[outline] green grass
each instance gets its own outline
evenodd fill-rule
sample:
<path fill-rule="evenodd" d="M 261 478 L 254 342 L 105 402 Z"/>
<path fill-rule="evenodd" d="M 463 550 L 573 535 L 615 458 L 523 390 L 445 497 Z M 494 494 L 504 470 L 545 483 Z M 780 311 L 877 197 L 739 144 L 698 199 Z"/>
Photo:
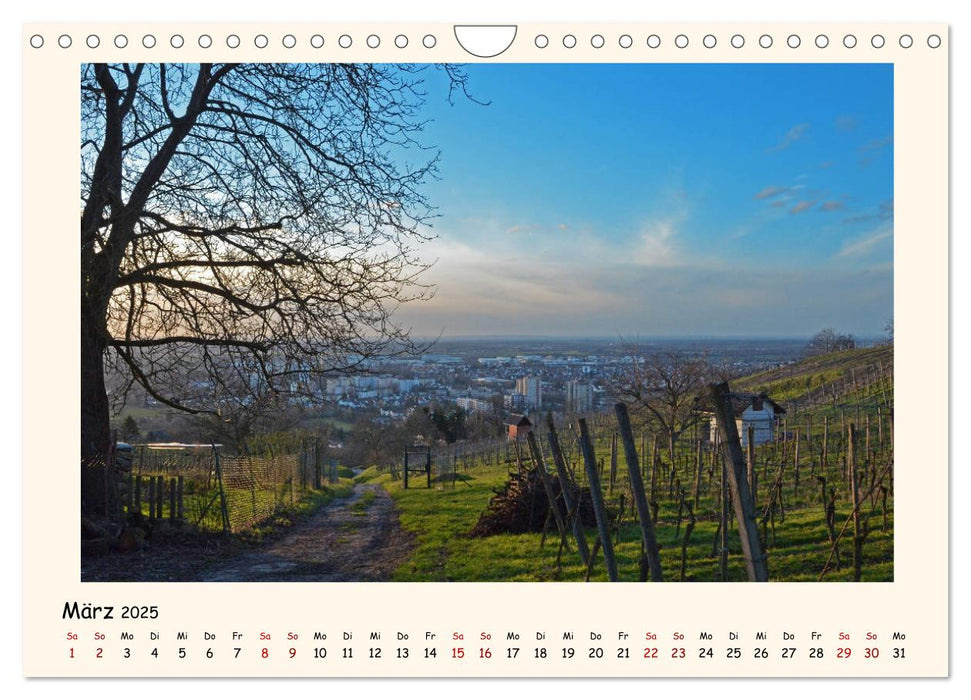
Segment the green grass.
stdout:
<path fill-rule="evenodd" d="M 893 368 L 893 345 L 882 345 L 877 347 L 857 349 L 805 358 L 797 363 L 767 370 L 735 380 L 731 384 L 735 390 L 764 391 L 775 400 L 783 402 L 802 398 L 821 387 L 858 372 L 879 367 Z"/>
<path fill-rule="evenodd" d="M 369 507 L 377 498 L 376 494 L 372 491 L 365 491 L 357 501 L 356 500 L 350 509 L 355 517 L 366 517 Z"/>
<path fill-rule="evenodd" d="M 392 495 L 401 512 L 401 525 L 416 536 L 417 547 L 396 572 L 395 581 L 583 581 L 586 573 L 573 544 L 563 554 L 559 568 L 556 563 L 558 544 L 555 527 L 541 547 L 541 533 L 473 538 L 467 535 L 492 496 L 492 488 L 506 482 L 506 466 L 478 465 L 468 476 L 466 483 L 448 491 L 422 488 L 404 489 L 388 475 L 372 469 L 358 477 L 381 485 Z M 766 541 L 771 581 L 817 581 L 831 552 L 822 506 L 806 505 L 776 517 L 775 538 L 767 527 Z M 870 521 L 870 532 L 863 546 L 863 580 L 893 581 L 893 511 L 888 512 L 887 527 L 884 531 L 879 503 Z M 697 521 L 688 547 L 685 581 L 720 581 L 719 561 L 712 553 L 717 521 L 710 519 Z M 662 502 L 657 529 L 666 581 L 680 580 L 681 548 L 686 522 L 678 533 L 674 505 Z M 620 528 L 615 550 L 621 580 L 638 581 L 640 550 L 640 531 L 630 514 Z M 853 580 L 851 525 L 840 544 L 842 568 L 828 572 L 824 581 Z M 746 575 L 737 528 L 730 531 L 728 580 L 745 581 Z M 607 580 L 601 555 L 592 571 L 591 580 Z M 849 515 L 850 507 L 837 507 L 836 528 L 838 532 Z M 586 533 L 591 547 L 597 533 L 593 528 Z"/>
<path fill-rule="evenodd" d="M 482 468 L 470 479 L 458 484 L 451 490 L 428 489 L 422 484 L 405 490 L 400 481 L 393 481 L 390 475 L 371 468 L 358 476 L 358 480 L 379 484 L 391 494 L 400 510 L 401 527 L 417 536 L 417 546 L 412 555 L 396 572 L 395 580 L 477 580 L 468 578 L 456 578 L 452 571 L 455 564 L 452 558 L 463 559 L 462 552 L 466 550 L 471 542 L 466 536 L 492 496 L 492 488 L 505 482 L 507 472 L 504 466 Z"/>

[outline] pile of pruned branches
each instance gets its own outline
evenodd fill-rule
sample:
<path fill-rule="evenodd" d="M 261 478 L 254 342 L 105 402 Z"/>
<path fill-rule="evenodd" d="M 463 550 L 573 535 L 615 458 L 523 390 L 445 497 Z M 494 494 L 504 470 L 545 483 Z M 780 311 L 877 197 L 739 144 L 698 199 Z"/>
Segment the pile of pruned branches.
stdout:
<path fill-rule="evenodd" d="M 509 479 L 503 487 L 497 488 L 487 508 L 471 531 L 471 537 L 485 537 L 502 533 L 517 534 L 529 532 L 541 532 L 547 527 L 555 531 L 556 526 L 552 519 L 549 503 L 540 475 L 535 469 L 511 472 Z M 580 494 L 578 515 L 585 528 L 597 525 L 588 487 L 582 488 Z M 553 492 L 562 512 L 563 507 L 559 479 L 551 477 Z"/>

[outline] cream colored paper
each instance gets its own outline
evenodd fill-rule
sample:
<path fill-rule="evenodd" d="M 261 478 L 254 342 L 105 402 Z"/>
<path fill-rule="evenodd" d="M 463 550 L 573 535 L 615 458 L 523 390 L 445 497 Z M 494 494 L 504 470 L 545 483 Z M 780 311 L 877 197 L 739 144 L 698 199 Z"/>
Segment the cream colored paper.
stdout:
<path fill-rule="evenodd" d="M 28 676 L 871 676 L 940 676 L 948 674 L 948 27 L 941 24 L 518 24 L 512 45 L 494 58 L 477 58 L 460 47 L 452 24 L 27 24 L 23 29 L 23 359 L 23 578 L 23 670 Z M 142 61 L 435 62 L 892 62 L 894 66 L 896 464 L 894 582 L 865 584 L 665 584 L 302 584 L 79 583 L 77 454 L 79 417 L 78 272 L 77 234 L 79 66 L 83 61 Z M 159 605 L 159 620 L 97 623 L 61 620 L 66 601 L 104 605 Z M 759 631 L 772 652 L 784 646 L 822 646 L 834 654 L 839 633 L 849 633 L 854 655 L 844 662 L 813 663 L 804 652 L 792 660 L 750 658 Z M 687 648 L 687 663 L 614 658 L 619 645 L 639 657 L 644 646 L 657 646 L 664 657 L 673 645 Z M 700 634 L 710 632 L 715 650 L 737 644 L 745 650 L 742 660 L 696 660 Z M 880 658 L 864 659 L 865 634 L 876 634 Z M 520 659 L 506 659 L 509 633 L 519 634 Z M 577 656 L 568 662 L 559 655 L 568 631 Z M 434 642 L 439 658 L 426 662 L 420 652 Z M 589 647 L 604 647 L 604 659 L 586 659 Z M 893 646 L 906 646 L 906 661 L 891 658 Z M 411 649 L 408 661 L 392 658 L 401 645 Z M 538 645 L 550 649 L 545 661 L 531 658 Z M 449 659 L 452 647 L 464 646 L 465 659 Z M 314 647 L 327 647 L 326 660 L 313 660 Z M 354 646 L 353 660 L 339 659 L 341 648 Z M 225 47 L 230 34 L 241 37 L 239 49 Z M 325 36 L 323 49 L 309 45 L 313 34 Z M 383 659 L 368 659 L 368 649 L 381 646 Z M 245 662 L 231 658 L 236 646 L 244 647 Z M 882 49 L 870 45 L 875 33 L 886 38 Z M 741 50 L 731 46 L 733 34 L 746 38 Z M 662 40 L 655 50 L 645 42 L 652 33 Z M 94 50 L 84 40 L 93 33 L 101 39 Z M 170 37 L 183 36 L 183 48 L 172 49 Z M 212 37 L 211 48 L 199 48 L 200 35 Z M 406 49 L 394 45 L 398 34 L 409 37 Z M 577 38 L 574 49 L 562 46 L 566 34 Z M 605 37 L 602 49 L 590 45 L 594 34 Z M 153 49 L 142 46 L 147 33 L 157 38 Z M 253 45 L 260 33 L 268 38 L 266 49 Z M 618 44 L 622 34 L 633 38 L 631 49 Z M 939 49 L 927 46 L 930 35 L 941 37 Z M 549 38 L 545 50 L 534 43 L 541 33 Z M 714 49 L 703 46 L 706 34 L 717 38 Z M 118 34 L 128 37 L 125 49 L 114 46 Z M 288 33 L 297 40 L 293 49 L 281 43 Z M 493 658 L 480 660 L 478 649 L 488 647 Z M 858 39 L 852 50 L 843 44 L 847 34 Z M 378 49 L 367 46 L 369 35 L 380 37 Z M 901 35 L 913 37 L 910 49 L 900 46 Z M 34 35 L 44 37 L 41 49 L 30 46 Z M 57 45 L 61 35 L 72 39 L 69 49 Z M 829 37 L 826 49 L 815 45 L 819 35 Z M 135 659 L 122 658 L 124 646 L 131 646 Z M 675 45 L 678 34 L 688 38 L 685 49 Z M 788 46 L 792 34 L 801 38 L 798 49 Z M 773 38 L 769 49 L 759 45 L 761 36 Z M 890 641 L 894 632 L 906 635 L 906 642 Z M 343 35 L 352 38 L 349 49 L 339 46 Z"/>

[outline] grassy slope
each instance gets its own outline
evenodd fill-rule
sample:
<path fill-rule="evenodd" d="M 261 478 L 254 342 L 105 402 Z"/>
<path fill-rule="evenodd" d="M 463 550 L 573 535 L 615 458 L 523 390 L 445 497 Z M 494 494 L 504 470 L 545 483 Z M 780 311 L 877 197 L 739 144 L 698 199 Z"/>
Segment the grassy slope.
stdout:
<path fill-rule="evenodd" d="M 388 475 L 370 471 L 362 479 L 381 484 L 391 494 L 400 509 L 402 526 L 416 535 L 417 547 L 412 556 L 397 570 L 395 578 L 402 581 L 583 581 L 585 573 L 573 546 L 562 555 L 561 568 L 556 567 L 557 543 L 554 529 L 542 547 L 540 533 L 472 538 L 467 535 L 488 503 L 493 487 L 505 482 L 506 467 L 482 466 L 473 469 L 474 475 L 454 490 L 404 489 Z M 801 509 L 787 514 L 784 523 L 777 520 L 777 538 L 768 531 L 767 543 L 773 580 L 816 581 L 829 553 L 822 507 Z M 892 508 L 888 514 L 888 529 L 883 531 L 879 504 L 865 545 L 864 580 L 892 581 L 893 521 Z M 718 578 L 718 560 L 710 555 L 717 523 L 711 519 L 696 523 L 688 549 L 685 580 L 712 581 Z M 667 580 L 678 580 L 681 560 L 680 545 L 685 526 L 677 533 L 673 511 L 662 507 L 657 530 Z M 637 580 L 640 553 L 639 528 L 630 523 L 620 528 L 619 541 L 615 548 L 621 580 Z M 745 580 L 745 571 L 736 530 L 730 536 L 729 580 Z M 844 568 L 828 573 L 826 581 L 851 581 L 849 540 L 841 546 Z M 601 561 L 595 567 L 590 580 L 605 581 L 607 576 Z M 845 506 L 837 512 L 837 529 L 850 513 Z M 593 543 L 597 531 L 587 530 L 587 542 Z"/>
<path fill-rule="evenodd" d="M 841 379 L 855 371 L 862 372 L 869 368 L 874 369 L 882 365 L 888 368 L 893 368 L 893 345 L 884 345 L 871 348 L 858 349 L 810 357 L 793 364 L 768 370 L 732 381 L 733 390 L 764 391 L 777 401 L 786 401 L 803 398 L 812 391 L 816 391 L 822 386 Z"/>
<path fill-rule="evenodd" d="M 506 481 L 509 465 L 479 464 L 461 477 L 454 490 L 415 488 L 406 490 L 388 474 L 371 469 L 359 475 L 358 480 L 379 483 L 391 494 L 400 509 L 402 526 L 416 535 L 416 552 L 396 571 L 396 579 L 407 581 L 581 581 L 586 574 L 573 547 L 563 554 L 560 568 L 556 565 L 557 545 L 555 533 L 541 546 L 541 534 L 503 535 L 473 539 L 467 535 L 488 503 L 494 489 Z M 829 555 L 828 538 L 817 483 L 808 476 L 810 455 L 807 449 L 799 460 L 804 474 L 800 489 L 787 494 L 785 519 L 776 518 L 776 537 L 768 529 L 766 539 L 772 580 L 816 581 Z M 750 390 L 763 389 L 783 401 L 802 398 L 822 385 L 839 380 L 847 373 L 892 362 L 892 348 L 881 347 L 815 357 L 793 365 L 733 381 L 733 388 Z M 718 581 L 718 561 L 712 554 L 716 525 L 714 517 L 717 487 L 706 481 L 695 527 L 688 548 L 685 580 Z M 893 498 L 888 503 L 887 526 L 884 530 L 882 505 L 877 498 L 864 548 L 863 580 L 893 581 Z M 657 528 L 666 580 L 679 579 L 684 524 L 678 531 L 676 501 L 661 496 Z M 637 580 L 640 553 L 639 528 L 629 520 L 620 527 L 616 551 L 621 580 Z M 836 464 L 827 473 L 829 484 L 837 489 L 836 526 L 838 532 L 852 511 Z M 730 539 L 729 580 L 745 580 L 745 572 L 736 530 Z M 827 573 L 826 581 L 852 580 L 851 541 L 847 536 L 841 546 L 843 568 Z M 591 580 L 607 580 L 602 559 L 594 569 Z M 822 420 L 813 423 L 813 439 L 819 441 Z M 824 406 L 813 415 L 832 415 L 832 409 Z M 852 393 L 843 396 L 848 403 L 863 398 Z M 759 483 L 764 498 L 771 478 Z M 591 544 L 596 534 L 593 529 L 586 534 Z M 765 459 L 780 458 L 771 452 Z"/>

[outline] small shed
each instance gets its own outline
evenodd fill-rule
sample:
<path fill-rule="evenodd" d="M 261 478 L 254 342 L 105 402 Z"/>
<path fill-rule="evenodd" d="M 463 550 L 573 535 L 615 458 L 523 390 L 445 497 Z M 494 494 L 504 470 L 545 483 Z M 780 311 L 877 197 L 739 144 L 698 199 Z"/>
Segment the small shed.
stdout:
<path fill-rule="evenodd" d="M 533 425 L 525 415 L 521 414 L 509 414 L 504 423 L 507 431 L 507 440 L 517 440 L 523 437 L 533 429 Z"/>
<path fill-rule="evenodd" d="M 731 398 L 731 404 L 742 446 L 747 448 L 748 440 L 748 427 L 754 428 L 754 442 L 756 446 L 772 441 L 781 416 L 787 411 L 764 392 L 758 394 L 742 394 L 732 393 Z M 710 420 L 710 430 L 709 439 L 714 443 L 719 433 L 717 418 L 709 408 Z"/>

